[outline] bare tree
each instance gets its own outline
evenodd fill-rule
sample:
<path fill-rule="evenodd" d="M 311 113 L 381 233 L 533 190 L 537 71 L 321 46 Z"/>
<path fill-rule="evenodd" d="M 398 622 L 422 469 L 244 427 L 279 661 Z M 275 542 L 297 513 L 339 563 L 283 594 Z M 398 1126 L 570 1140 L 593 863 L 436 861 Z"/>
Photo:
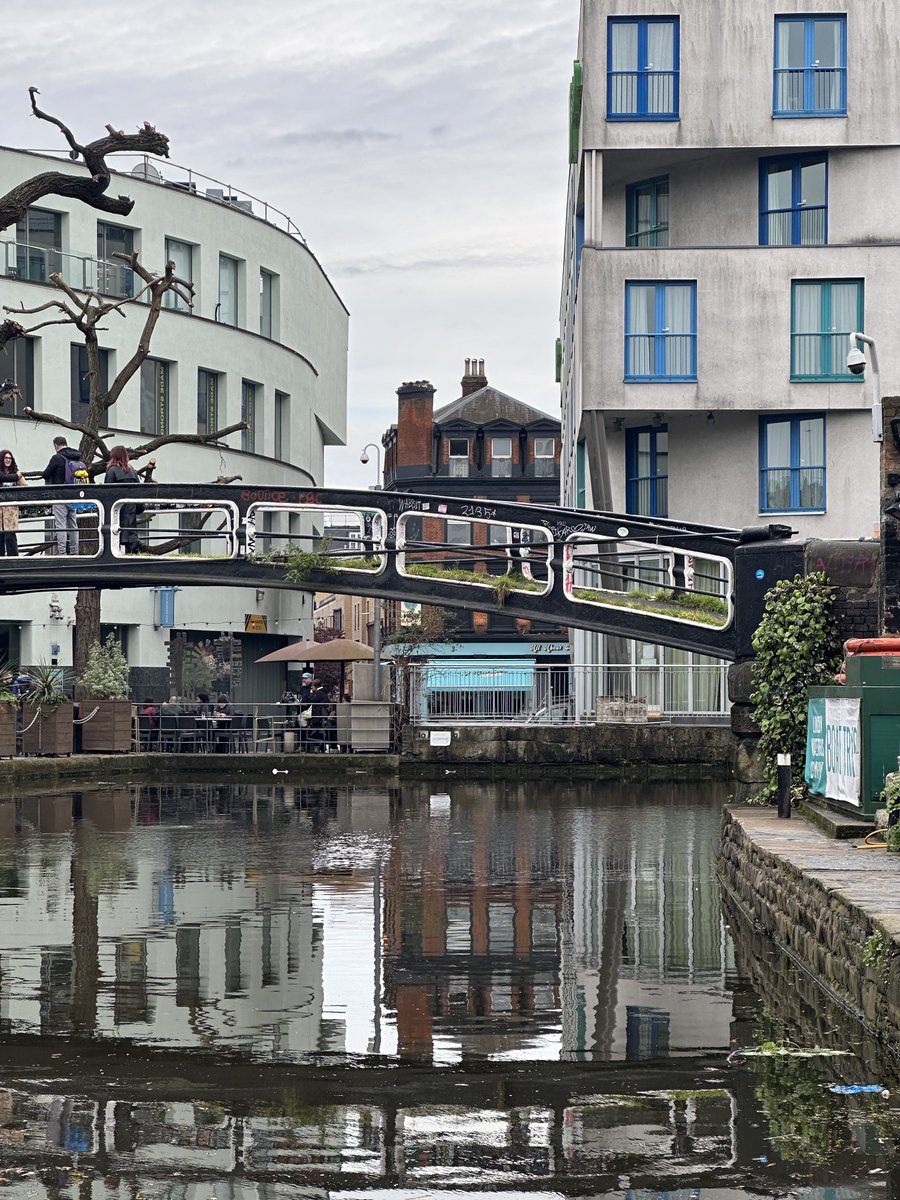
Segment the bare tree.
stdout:
<path fill-rule="evenodd" d="M 89 401 L 84 422 L 75 422 L 53 413 L 23 410 L 33 420 L 81 433 L 79 452 L 93 478 L 104 470 L 110 450 L 100 432 L 110 409 L 146 359 L 166 293 L 171 292 L 193 308 L 193 284 L 176 276 L 174 263 L 168 262 L 160 275 L 145 268 L 135 253 L 113 255 L 124 261 L 144 284 L 134 296 L 119 300 L 108 299 L 91 290 L 83 291 L 73 288 L 60 273 L 51 273 L 50 280 L 63 296 L 31 308 L 4 306 L 3 311 L 17 318 L 47 314 L 46 318 L 26 327 L 10 315 L 0 325 L 0 349 L 12 341 L 54 324 L 74 326 L 80 332 L 86 348 Z M 84 164 L 89 176 L 47 171 L 24 181 L 0 198 L 0 231 L 19 221 L 30 205 L 49 194 L 73 198 L 109 214 L 128 215 L 135 201 L 125 196 L 111 197 L 106 194 L 112 178 L 105 158 L 111 154 L 134 151 L 168 157 L 168 138 L 147 122 L 133 135 L 106 125 L 108 135 L 81 145 L 63 122 L 37 108 L 37 88 L 29 88 L 33 116 L 57 126 L 70 146 L 70 158 Z M 145 316 L 134 352 L 107 387 L 103 388 L 98 333 L 109 327 L 100 322 L 124 317 L 127 306 L 136 305 Z M 91 645 L 100 635 L 100 589 L 79 589 L 75 610 L 76 617 L 74 662 L 76 677 L 81 677 Z M 244 421 L 206 434 L 165 434 L 128 449 L 130 457 L 139 459 L 170 443 L 220 444 L 225 436 L 247 427 Z M 19 394 L 14 382 L 0 381 L 0 405 Z M 148 477 L 155 465 L 152 461 L 142 473 Z"/>

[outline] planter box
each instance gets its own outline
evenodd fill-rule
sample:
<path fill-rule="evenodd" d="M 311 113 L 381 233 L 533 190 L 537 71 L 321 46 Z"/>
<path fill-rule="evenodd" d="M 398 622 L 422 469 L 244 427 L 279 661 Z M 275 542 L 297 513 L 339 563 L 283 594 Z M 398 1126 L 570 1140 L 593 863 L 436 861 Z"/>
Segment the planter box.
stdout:
<path fill-rule="evenodd" d="M 85 753 L 106 752 L 130 752 L 132 748 L 133 704 L 128 700 L 96 701 L 87 700 L 80 703 L 80 717 L 86 717 L 96 710 L 95 714 L 81 726 L 82 734 L 82 749 Z"/>
<path fill-rule="evenodd" d="M 53 708 L 36 709 L 33 705 L 25 704 L 23 714 L 24 731 L 23 736 L 23 753 L 43 755 L 71 755 L 73 751 L 73 705 L 67 701 Z"/>
<path fill-rule="evenodd" d="M 14 757 L 16 750 L 16 724 L 17 712 L 16 708 L 8 704 L 0 704 L 0 757 Z"/>

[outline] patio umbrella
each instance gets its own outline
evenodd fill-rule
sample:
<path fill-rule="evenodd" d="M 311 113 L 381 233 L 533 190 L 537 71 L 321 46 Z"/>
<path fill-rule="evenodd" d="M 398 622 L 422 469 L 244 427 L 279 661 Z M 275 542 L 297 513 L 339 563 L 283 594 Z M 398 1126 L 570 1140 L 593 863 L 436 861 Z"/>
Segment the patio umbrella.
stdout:
<path fill-rule="evenodd" d="M 374 660 L 374 650 L 370 647 L 351 639 L 337 638 L 327 642 L 305 641 L 288 645 L 255 660 L 258 663 L 291 662 L 337 662 L 341 663 L 340 684 L 340 693 L 343 698 L 345 679 L 345 666 L 346 662 Z"/>

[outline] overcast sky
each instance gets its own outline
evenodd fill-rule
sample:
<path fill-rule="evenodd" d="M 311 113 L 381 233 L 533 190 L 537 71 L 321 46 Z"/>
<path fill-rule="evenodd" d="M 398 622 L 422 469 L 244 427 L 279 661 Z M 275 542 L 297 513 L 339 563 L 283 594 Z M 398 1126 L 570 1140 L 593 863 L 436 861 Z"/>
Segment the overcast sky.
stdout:
<path fill-rule="evenodd" d="M 528 403 L 558 414 L 558 389 L 553 380 L 566 174 L 567 96 L 577 33 L 577 0 L 343 0 L 343 4 L 261 0 L 127 0 L 43 0 L 11 13 L 4 47 L 2 143 L 30 148 L 57 148 L 52 130 L 29 117 L 28 85 L 40 87 L 42 107 L 67 121 L 81 140 L 99 136 L 106 122 L 130 130 L 146 118 L 169 135 L 171 159 L 266 199 L 292 216 L 350 311 L 348 448 L 327 451 L 326 482 L 374 483 L 374 463 L 365 469 L 357 462 L 362 445 L 379 439 L 396 414 L 396 388 L 404 380 L 428 378 L 436 385 L 439 406 L 457 398 L 465 357 L 483 357 L 490 383 Z"/>

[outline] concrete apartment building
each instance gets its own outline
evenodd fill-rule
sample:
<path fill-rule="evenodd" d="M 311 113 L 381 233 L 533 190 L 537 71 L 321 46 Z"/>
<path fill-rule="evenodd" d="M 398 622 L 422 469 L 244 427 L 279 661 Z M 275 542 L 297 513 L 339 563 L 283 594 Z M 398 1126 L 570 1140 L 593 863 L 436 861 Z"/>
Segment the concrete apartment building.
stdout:
<path fill-rule="evenodd" d="M 51 196 L 2 235 L 2 305 L 33 307 L 59 296 L 48 277 L 59 270 L 70 284 L 119 299 L 135 294 L 134 273 L 112 255 L 137 249 L 146 267 L 161 271 L 169 258 L 196 289 L 192 311 L 170 293 L 151 342 L 150 355 L 111 411 L 106 443 L 134 446 L 163 433 L 207 433 L 245 419 L 251 428 L 227 437 L 227 449 L 185 444 L 165 446 L 156 453 L 158 482 L 210 482 L 221 476 L 239 476 L 246 485 L 295 486 L 322 485 L 325 446 L 342 444 L 346 434 L 347 311 L 323 269 L 289 218 L 270 206 L 169 163 L 140 158 L 131 173 L 114 179 L 113 189 L 135 199 L 130 217 L 113 219 L 73 200 Z M 178 661 L 195 651 L 218 666 L 213 685 L 240 700 L 276 699 L 284 683 L 279 667 L 254 667 L 254 660 L 283 642 L 312 635 L 312 596 L 306 593 L 184 587 L 164 598 L 155 588 L 103 592 L 102 621 L 121 638 L 133 668 L 133 689 L 164 696 L 179 682 L 169 674 L 170 642 L 180 642 Z M 11 448 L 25 473 L 44 470 L 57 428 L 26 419 L 24 406 L 79 421 L 87 407 L 84 351 L 75 328 L 53 325 L 0 351 L 0 377 L 16 380 L 23 400 L 0 407 L 0 446 Z M 72 662 L 73 593 L 0 599 L 0 653 L 15 663 Z M 110 380 L 133 352 L 143 320 L 140 304 L 123 320 L 111 319 L 102 335 L 102 368 Z M 0 148 L 0 192 L 45 169 L 79 170 L 66 160 Z M 244 635 L 246 613 L 258 614 L 268 633 Z M 265 550 L 267 534 L 296 532 L 278 526 L 279 514 L 259 531 Z M 126 172 L 132 163 L 125 155 L 116 164 Z"/>
<path fill-rule="evenodd" d="M 868 538 L 879 528 L 878 459 L 871 432 L 871 385 L 846 369 L 850 332 L 864 331 L 877 341 L 884 395 L 900 392 L 900 348 L 895 313 L 900 259 L 900 135 L 896 0 L 859 4 L 826 0 L 653 0 L 582 0 L 578 55 L 571 90 L 570 160 L 561 309 L 562 503 L 739 526 L 784 521 L 805 537 Z M 575 634 L 575 661 L 605 661 L 602 635 Z M 637 646 L 639 660 L 690 661 L 679 651 Z"/>

